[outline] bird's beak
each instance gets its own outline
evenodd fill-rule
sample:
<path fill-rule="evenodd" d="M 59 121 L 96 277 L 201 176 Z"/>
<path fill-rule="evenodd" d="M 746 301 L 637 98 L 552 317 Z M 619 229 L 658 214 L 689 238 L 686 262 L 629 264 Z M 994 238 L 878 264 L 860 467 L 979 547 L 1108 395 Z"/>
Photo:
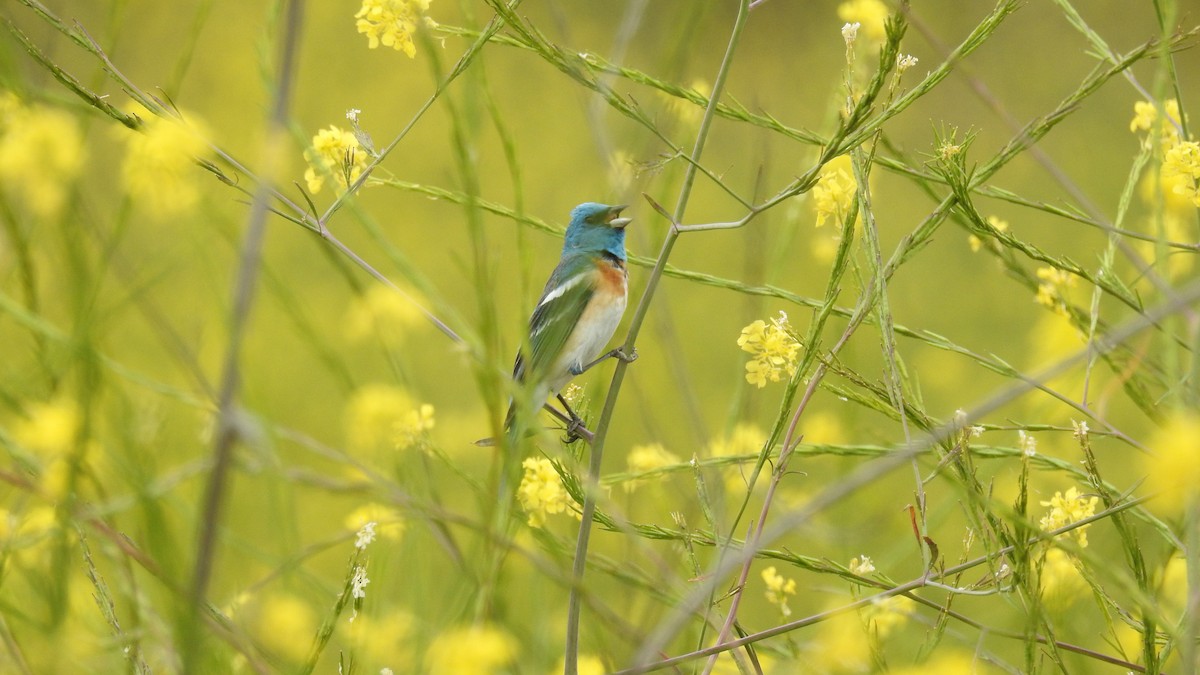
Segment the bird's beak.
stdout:
<path fill-rule="evenodd" d="M 610 207 L 606 223 L 614 228 L 622 229 L 632 222 L 632 218 L 622 218 L 618 217 L 621 212 L 628 207 L 628 204 Z"/>

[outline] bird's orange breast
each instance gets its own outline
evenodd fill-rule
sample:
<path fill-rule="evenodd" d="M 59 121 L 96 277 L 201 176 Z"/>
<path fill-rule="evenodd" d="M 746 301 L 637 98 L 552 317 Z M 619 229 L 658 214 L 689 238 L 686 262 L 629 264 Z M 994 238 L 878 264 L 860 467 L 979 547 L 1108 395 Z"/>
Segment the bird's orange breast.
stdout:
<path fill-rule="evenodd" d="M 596 263 L 599 274 L 597 291 L 607 292 L 614 295 L 624 296 L 626 294 L 627 272 L 622 264 L 601 257 Z"/>

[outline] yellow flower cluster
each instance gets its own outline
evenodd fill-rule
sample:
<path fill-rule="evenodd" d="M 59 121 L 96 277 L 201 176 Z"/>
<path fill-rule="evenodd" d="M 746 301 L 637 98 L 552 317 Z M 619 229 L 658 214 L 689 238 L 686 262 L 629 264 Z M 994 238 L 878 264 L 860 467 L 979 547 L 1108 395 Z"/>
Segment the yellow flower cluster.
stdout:
<path fill-rule="evenodd" d="M 886 36 L 885 24 L 889 14 L 887 6 L 880 0 L 848 0 L 839 5 L 837 10 L 839 19 L 849 23 L 859 23 L 867 39 L 877 42 L 882 42 Z"/>
<path fill-rule="evenodd" d="M 347 516 L 344 522 L 345 527 L 352 532 L 358 532 L 368 523 L 376 523 L 375 532 L 381 537 L 394 542 L 400 540 L 405 529 L 405 523 L 401 515 L 396 509 L 377 503 L 369 503 L 360 507 Z"/>
<path fill-rule="evenodd" d="M 869 630 L 881 639 L 886 637 L 898 628 L 904 625 L 909 617 L 915 612 L 915 602 L 907 597 L 900 595 L 896 595 L 876 600 L 862 609 L 862 613 L 867 623 Z"/>
<path fill-rule="evenodd" d="M 1173 192 L 1190 200 L 1193 205 L 1200 207 L 1200 144 L 1195 141 L 1187 141 L 1174 144 L 1165 154 L 1161 171 L 1164 182 L 1171 181 Z"/>
<path fill-rule="evenodd" d="M 436 22 L 424 15 L 428 11 L 430 0 L 363 0 L 360 10 L 355 14 L 357 32 L 367 36 L 369 49 L 374 49 L 382 45 L 403 52 L 411 58 L 415 57 L 416 50 L 412 37 L 420 22 L 430 27 L 436 27 Z"/>
<path fill-rule="evenodd" d="M 1009 224 L 996 216 L 988 216 L 986 222 L 992 227 L 1001 232 L 1007 232 L 1009 228 Z M 976 235 L 972 234 L 968 236 L 968 243 L 970 248 L 973 253 L 979 252 L 983 246 L 983 241 Z"/>
<path fill-rule="evenodd" d="M 1072 556 L 1060 548 L 1050 548 L 1046 552 L 1040 571 L 1040 579 L 1043 601 L 1052 609 L 1061 610 L 1070 606 L 1088 590 L 1087 584 L 1076 565 Z"/>
<path fill-rule="evenodd" d="M 791 334 L 791 329 L 786 313 L 782 312 L 768 324 L 762 320 L 757 320 L 743 328 L 737 344 L 742 350 L 751 354 L 752 358 L 745 364 L 746 380 L 760 388 L 764 387 L 767 381 L 779 382 L 785 372 L 789 377 L 796 372 L 796 361 L 800 346 L 798 342 Z"/>
<path fill-rule="evenodd" d="M 200 190 L 197 182 L 196 159 L 204 154 L 208 146 L 203 126 L 190 117 L 188 124 L 179 119 L 151 115 L 146 117 L 141 131 L 124 133 L 127 151 L 122 164 L 122 182 L 129 196 L 156 217 L 163 218 L 181 214 L 196 206 L 200 199 Z"/>
<path fill-rule="evenodd" d="M 765 594 L 768 602 L 779 607 L 781 614 L 785 617 L 790 616 L 792 612 L 787 603 L 787 596 L 796 594 L 796 583 L 794 579 L 786 579 L 778 573 L 775 567 L 771 566 L 762 571 L 761 576 L 767 588 Z"/>
<path fill-rule="evenodd" d="M 370 666 L 389 666 L 395 672 L 412 672 L 413 668 L 412 644 L 416 641 L 415 631 L 416 619 L 409 613 L 402 611 L 395 611 L 378 617 L 361 614 L 352 622 L 339 622 L 339 628 L 356 651 L 359 658 L 365 657 Z M 373 670 L 369 667 L 366 672 L 380 672 L 377 668 Z"/>
<path fill-rule="evenodd" d="M 1200 452 L 1196 452 L 1200 436 L 1200 414 L 1193 412 L 1176 412 L 1170 415 L 1162 426 L 1153 434 L 1147 444 L 1154 454 L 1142 454 L 1142 468 L 1146 474 L 1145 488 L 1148 494 L 1154 495 L 1154 499 L 1148 503 L 1148 507 L 1163 516 L 1172 517 L 1180 516 L 1200 503 L 1200 497 L 1196 490 L 1196 477 L 1200 475 Z"/>
<path fill-rule="evenodd" d="M 1141 101 L 1134 103 L 1135 115 L 1129 126 L 1131 132 L 1143 131 L 1160 133 L 1162 137 L 1162 147 L 1165 149 L 1178 142 L 1179 138 L 1178 126 L 1180 125 L 1181 117 L 1178 102 L 1174 99 L 1170 99 L 1164 102 L 1163 107 L 1167 114 L 1167 118 L 1159 128 L 1155 130 L 1156 124 L 1159 120 L 1157 107 L 1150 101 Z"/>
<path fill-rule="evenodd" d="M 839 223 L 848 211 L 857 192 L 857 183 L 853 177 L 850 156 L 842 155 L 825 164 L 821 170 L 819 180 L 811 191 L 816 212 L 816 227 L 822 227 L 829 218 Z"/>
<path fill-rule="evenodd" d="M 11 196 L 24 203 L 34 215 L 47 218 L 56 216 L 62 209 L 70 185 L 80 172 L 85 156 L 82 136 L 74 118 L 66 112 L 42 105 L 26 106 L 14 93 L 0 93 L 0 183 Z"/>
<path fill-rule="evenodd" d="M 266 597 L 259 606 L 253 624 L 253 632 L 258 641 L 272 653 L 282 657 L 292 663 L 302 663 L 308 655 L 309 648 L 319 625 L 316 613 L 310 605 L 300 598 L 290 594 L 278 593 Z"/>
<path fill-rule="evenodd" d="M 422 313 L 414 303 L 391 288 L 381 285 L 375 285 L 368 288 L 361 297 L 354 300 L 347 310 L 343 322 L 345 336 L 353 342 L 377 337 L 388 344 L 394 344 L 407 333 L 410 328 L 421 325 Z"/>
<path fill-rule="evenodd" d="M 519 645 L 508 633 L 498 628 L 484 625 L 450 629 L 437 636 L 430 645 L 426 654 L 426 663 L 429 673 L 471 673 L 475 675 L 488 675 L 499 672 L 503 667 L 514 663 L 519 653 Z"/>
<path fill-rule="evenodd" d="M 35 403 L 28 406 L 26 417 L 13 425 L 13 437 L 22 447 L 46 457 L 64 453 L 74 445 L 81 420 L 78 408 L 72 401 L 63 399 L 53 401 Z"/>
<path fill-rule="evenodd" d="M 324 184 L 326 177 L 330 176 L 343 192 L 360 177 L 368 164 L 368 154 L 353 133 L 332 125 L 326 129 L 322 129 L 313 137 L 311 147 L 303 153 L 309 166 L 304 175 L 309 190 L 314 194 L 320 191 Z"/>
<path fill-rule="evenodd" d="M 363 386 L 353 394 L 347 404 L 344 418 L 348 444 L 354 450 L 362 452 L 423 447 L 428 441 L 428 433 L 435 425 L 433 405 L 427 404 L 415 404 L 405 391 L 391 385 L 374 384 Z"/>
<path fill-rule="evenodd" d="M 624 483 L 624 489 L 628 492 L 632 492 L 639 484 L 647 479 L 637 479 L 638 474 L 644 474 L 668 466 L 681 464 L 682 460 L 677 456 L 669 452 L 659 443 L 635 446 L 627 456 L 628 473 L 635 475 L 632 479 Z"/>
<path fill-rule="evenodd" d="M 1077 488 L 1071 487 L 1064 493 L 1057 491 L 1049 501 L 1040 501 L 1041 505 L 1051 507 L 1048 513 L 1040 519 L 1039 525 L 1043 531 L 1055 530 L 1093 515 L 1099 499 L 1094 496 L 1088 497 L 1080 494 Z M 1070 531 L 1070 535 L 1074 537 L 1079 546 L 1086 547 L 1088 543 L 1086 531 L 1091 525 L 1085 525 Z"/>
<path fill-rule="evenodd" d="M 527 522 L 532 527 L 543 527 L 547 516 L 566 512 L 569 508 L 578 518 L 579 514 L 575 506 L 552 462 L 545 458 L 527 458 L 522 463 L 524 474 L 518 488 L 517 496 L 521 506 L 528 516 Z"/>
<path fill-rule="evenodd" d="M 406 412 L 394 425 L 394 440 L 398 449 L 406 449 L 416 447 L 426 448 L 429 440 L 428 435 L 435 425 L 434 408 L 431 404 L 421 404 L 420 406 Z"/>
<path fill-rule="evenodd" d="M 1072 274 L 1064 270 L 1052 267 L 1042 267 L 1036 270 L 1036 275 L 1039 280 L 1039 284 L 1035 298 L 1036 302 L 1064 316 L 1068 316 L 1066 294 L 1067 289 L 1075 286 L 1076 280 Z"/>

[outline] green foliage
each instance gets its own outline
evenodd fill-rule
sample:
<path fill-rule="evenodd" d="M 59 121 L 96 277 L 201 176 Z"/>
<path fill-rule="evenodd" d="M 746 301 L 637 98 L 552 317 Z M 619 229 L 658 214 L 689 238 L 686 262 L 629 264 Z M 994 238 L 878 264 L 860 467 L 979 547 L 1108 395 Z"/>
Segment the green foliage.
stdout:
<path fill-rule="evenodd" d="M 364 0 L 360 8 L 298 0 L 64 3 L 18 0 L 0 18 L 0 448 L 0 672 L 744 672 L 1196 672 L 1200 597 L 1200 408 L 1199 149 L 1189 132 L 1188 83 L 1200 67 L 1193 17 L 1169 0 L 1135 8 L 1046 3 L 948 3 L 941 13 L 903 1 L 554 3 Z M 513 364 L 543 279 L 555 265 L 568 209 L 580 202 L 629 203 L 630 308 L 616 345 L 626 357 L 592 368 L 566 393 L 584 428 L 549 410 L 526 438 L 505 433 Z"/>

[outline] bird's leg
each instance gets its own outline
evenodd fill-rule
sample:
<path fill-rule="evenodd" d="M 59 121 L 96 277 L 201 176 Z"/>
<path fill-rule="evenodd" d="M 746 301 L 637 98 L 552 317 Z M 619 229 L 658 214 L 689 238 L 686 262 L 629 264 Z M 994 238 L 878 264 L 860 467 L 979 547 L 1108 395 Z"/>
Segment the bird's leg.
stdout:
<path fill-rule="evenodd" d="M 579 430 L 584 426 L 584 421 L 573 410 L 566 399 L 560 393 L 555 395 L 562 405 L 570 419 L 567 421 L 565 442 L 569 444 L 580 438 Z"/>
<path fill-rule="evenodd" d="M 623 349 L 618 347 L 613 349 L 580 368 L 571 368 L 572 375 L 579 375 L 600 363 L 610 358 L 616 358 L 627 363 L 635 361 L 639 357 L 636 347 L 631 354 L 626 354 Z"/>

